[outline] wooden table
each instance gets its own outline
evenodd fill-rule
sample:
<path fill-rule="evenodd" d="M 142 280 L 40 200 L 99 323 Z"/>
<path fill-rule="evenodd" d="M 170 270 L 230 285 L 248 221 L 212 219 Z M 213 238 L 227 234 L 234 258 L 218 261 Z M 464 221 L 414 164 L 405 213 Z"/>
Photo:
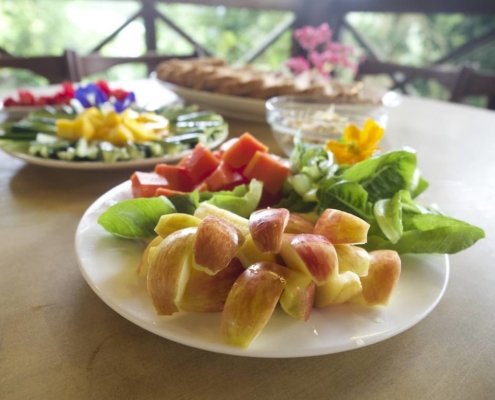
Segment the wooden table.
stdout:
<path fill-rule="evenodd" d="M 446 103 L 406 98 L 401 105 L 391 111 L 385 146 L 395 148 L 407 145 L 417 149 L 422 173 L 432 183 L 423 201 L 438 203 L 446 213 L 483 227 L 488 237 L 466 251 L 451 257 L 451 273 L 448 288 L 439 305 L 428 317 L 406 332 L 380 343 L 339 354 L 295 359 L 255 359 L 216 354 L 180 345 L 143 330 L 115 313 L 93 293 L 80 274 L 74 249 L 74 231 L 85 209 L 102 193 L 128 178 L 129 171 L 102 172 L 57 170 L 27 165 L 2 153 L 0 157 L 1 308 L 0 317 L 0 399 L 7 399 L 258 399 L 492 399 L 495 391 L 495 272 L 494 267 L 495 245 L 491 237 L 495 232 L 495 113 Z M 273 145 L 268 126 L 231 119 L 231 133 L 238 134 L 249 130 Z"/>

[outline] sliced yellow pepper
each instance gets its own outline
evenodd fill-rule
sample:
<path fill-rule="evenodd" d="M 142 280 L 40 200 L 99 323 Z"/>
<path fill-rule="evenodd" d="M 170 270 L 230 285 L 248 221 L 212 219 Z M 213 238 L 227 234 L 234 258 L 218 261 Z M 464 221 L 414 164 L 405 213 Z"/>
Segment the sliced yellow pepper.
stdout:
<path fill-rule="evenodd" d="M 162 136 L 167 133 L 168 125 L 168 120 L 161 116 L 151 113 L 144 113 L 140 114 L 131 110 L 126 110 L 121 114 L 114 111 L 104 111 L 94 107 L 87 109 L 73 120 L 63 119 L 56 120 L 57 136 L 70 140 L 76 140 L 80 138 L 84 138 L 89 141 L 94 140 L 108 141 L 117 146 L 124 146 L 130 142 L 144 142 L 158 139 Z"/>

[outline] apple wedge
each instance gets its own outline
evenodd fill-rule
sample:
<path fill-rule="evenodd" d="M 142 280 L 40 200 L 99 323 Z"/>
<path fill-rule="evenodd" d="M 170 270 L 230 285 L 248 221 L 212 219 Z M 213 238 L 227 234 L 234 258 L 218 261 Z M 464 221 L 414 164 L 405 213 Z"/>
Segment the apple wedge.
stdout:
<path fill-rule="evenodd" d="M 316 288 L 315 297 L 315 307 L 320 308 L 344 303 L 354 298 L 355 296 L 360 294 L 362 289 L 360 278 L 355 272 L 347 271 L 340 274 L 337 273 L 333 275 L 329 281 L 323 285 Z"/>
<path fill-rule="evenodd" d="M 362 297 L 365 303 L 370 306 L 381 305 L 387 305 L 396 286 L 400 276 L 401 270 L 401 260 L 397 252 L 390 250 L 378 250 L 370 252 L 370 263 L 368 275 L 361 278 L 362 286 Z"/>
<path fill-rule="evenodd" d="M 143 252 L 140 263 L 138 266 L 137 270 L 137 274 L 144 277 L 147 276 L 149 265 L 150 253 L 153 253 L 153 249 L 164 239 L 160 236 L 156 236 L 153 240 L 150 241 Z"/>
<path fill-rule="evenodd" d="M 157 313 L 161 315 L 171 315 L 179 310 L 177 304 L 181 297 L 185 287 L 189 274 L 190 267 L 189 262 L 196 234 L 197 228 L 187 228 L 177 231 L 171 234 L 165 239 L 159 243 L 149 260 L 149 266 L 147 278 L 147 288 Z"/>
<path fill-rule="evenodd" d="M 369 223 L 354 215 L 340 210 L 326 209 L 320 216 L 315 224 L 314 233 L 325 236 L 332 244 L 362 244 L 367 242 L 367 234 L 370 226 Z"/>
<path fill-rule="evenodd" d="M 180 310 L 191 312 L 219 312 L 223 310 L 225 302 L 233 284 L 239 276 L 245 270 L 238 258 L 234 258 L 228 266 L 213 276 L 191 267 L 189 278 L 184 289 L 182 296 L 177 305 Z"/>
<path fill-rule="evenodd" d="M 211 275 L 215 274 L 227 267 L 236 254 L 242 244 L 243 239 L 235 227 L 222 219 L 212 215 L 204 218 L 198 226 L 197 231 L 196 239 L 194 243 L 194 257 L 195 267 Z"/>
<path fill-rule="evenodd" d="M 338 261 L 337 254 L 333 245 L 324 237 L 320 235 L 310 234 L 301 234 L 297 235 L 285 234 L 283 236 L 280 254 L 286 265 L 290 268 L 305 273 L 310 276 L 317 285 L 322 285 L 329 280 L 334 271 L 338 271 Z"/>
<path fill-rule="evenodd" d="M 182 213 L 173 213 L 171 214 L 166 214 L 161 216 L 155 228 L 156 233 L 163 238 L 178 230 L 190 227 L 196 227 L 201 223 L 201 219 L 188 214 Z"/>
<path fill-rule="evenodd" d="M 237 279 L 229 293 L 222 313 L 221 326 L 222 336 L 227 343 L 241 347 L 247 347 L 259 334 L 267 324 L 278 302 L 282 292 L 286 284 L 286 280 L 280 272 L 284 267 L 276 264 L 266 263 L 258 263 L 245 270 Z"/>
<path fill-rule="evenodd" d="M 244 242 L 238 251 L 236 256 L 240 261 L 245 268 L 247 268 L 254 264 L 258 262 L 264 261 L 274 263 L 276 263 L 276 257 L 274 254 L 266 252 L 266 253 L 261 252 L 255 244 L 253 239 L 251 235 L 249 235 L 245 238 Z"/>
<path fill-rule="evenodd" d="M 368 274 L 370 259 L 369 253 L 364 249 L 358 246 L 343 244 L 335 245 L 335 247 L 339 262 L 339 272 L 351 271 L 355 273 L 359 276 L 364 276 Z"/>
<path fill-rule="evenodd" d="M 262 252 L 279 253 L 282 241 L 282 235 L 287 225 L 289 218 L 289 211 L 284 208 L 267 208 L 253 212 L 249 219 L 249 230 L 256 246 Z"/>
<path fill-rule="evenodd" d="M 287 268 L 288 272 L 287 277 L 287 283 L 280 298 L 280 304 L 283 310 L 290 316 L 299 320 L 306 321 L 310 316 L 313 306 L 316 285 L 309 276 L 303 273 L 293 270 Z"/>
<path fill-rule="evenodd" d="M 232 225 L 240 232 L 243 237 L 247 236 L 250 232 L 249 231 L 249 222 L 247 219 L 240 216 L 232 212 L 228 211 L 206 202 L 202 202 L 197 208 L 195 212 L 194 211 L 194 216 L 198 218 L 203 219 L 208 216 L 212 215 L 222 219 Z"/>
<path fill-rule="evenodd" d="M 297 234 L 306 233 L 313 233 L 314 228 L 314 224 L 310 221 L 304 217 L 298 214 L 290 213 L 288 222 L 286 228 L 284 232 L 287 233 Z"/>

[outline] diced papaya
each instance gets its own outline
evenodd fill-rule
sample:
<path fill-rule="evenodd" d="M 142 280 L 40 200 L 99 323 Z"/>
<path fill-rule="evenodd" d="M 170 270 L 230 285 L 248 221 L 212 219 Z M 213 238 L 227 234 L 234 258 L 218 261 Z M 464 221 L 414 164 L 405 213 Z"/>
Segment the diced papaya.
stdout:
<path fill-rule="evenodd" d="M 164 164 L 157 164 L 155 167 L 155 172 L 160 175 L 166 178 L 169 183 L 168 187 L 173 190 L 176 190 L 184 192 L 189 192 L 194 189 L 195 184 L 192 178 L 188 169 L 182 166 L 171 165 L 163 163 Z"/>
<path fill-rule="evenodd" d="M 266 153 L 269 148 L 259 141 L 253 136 L 250 133 L 246 132 L 239 137 L 237 141 L 233 142 L 222 154 L 222 160 L 235 169 L 239 169 L 246 166 L 257 152 Z"/>
<path fill-rule="evenodd" d="M 263 187 L 265 191 L 271 194 L 276 194 L 280 192 L 284 183 L 290 172 L 289 167 L 282 162 L 278 157 L 261 151 L 257 151 L 244 170 L 243 174 L 246 178 L 259 180 L 263 182 Z"/>
<path fill-rule="evenodd" d="M 191 177 L 196 184 L 201 182 L 205 178 L 211 174 L 217 167 L 219 164 L 219 160 L 215 157 L 213 153 L 202 144 L 197 144 L 190 155 L 185 162 L 184 167 L 188 169 Z"/>
<path fill-rule="evenodd" d="M 179 191 L 164 187 L 159 187 L 161 188 L 157 188 L 154 194 L 156 196 L 163 196 L 168 197 L 174 195 L 183 195 L 187 193 L 185 192 Z"/>
<path fill-rule="evenodd" d="M 164 177 L 153 172 L 137 172 L 132 173 L 131 180 L 132 192 L 134 197 L 151 197 L 155 196 L 156 190 L 160 188 L 166 188 L 168 185 L 168 180 Z"/>
<path fill-rule="evenodd" d="M 222 162 L 211 175 L 207 177 L 204 181 L 210 191 L 229 190 L 238 185 L 245 183 L 246 179 L 238 172 L 233 169 L 227 164 L 224 162 Z"/>

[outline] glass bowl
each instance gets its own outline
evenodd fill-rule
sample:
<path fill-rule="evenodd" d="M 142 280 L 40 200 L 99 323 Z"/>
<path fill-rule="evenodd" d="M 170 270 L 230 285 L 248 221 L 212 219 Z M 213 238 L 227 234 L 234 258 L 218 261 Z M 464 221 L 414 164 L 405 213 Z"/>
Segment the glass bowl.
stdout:
<path fill-rule="evenodd" d="M 320 144 L 324 145 L 329 139 L 336 139 L 341 136 L 347 124 L 353 123 L 361 127 L 368 118 L 372 118 L 383 127 L 386 127 L 388 116 L 386 110 L 381 104 L 343 103 L 334 103 L 322 97 L 306 96 L 280 96 L 269 99 L 266 103 L 266 117 L 277 143 L 286 154 L 290 155 L 294 147 L 294 140 L 298 139 L 301 143 Z"/>

